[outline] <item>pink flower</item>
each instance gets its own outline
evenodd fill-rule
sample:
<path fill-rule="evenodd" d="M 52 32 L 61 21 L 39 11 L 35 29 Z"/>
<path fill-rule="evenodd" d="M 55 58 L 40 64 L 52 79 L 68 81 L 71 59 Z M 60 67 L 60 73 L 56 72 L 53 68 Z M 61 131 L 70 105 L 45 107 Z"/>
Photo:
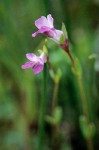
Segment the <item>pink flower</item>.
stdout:
<path fill-rule="evenodd" d="M 54 27 L 53 22 L 54 21 L 51 15 L 49 14 L 47 17 L 47 18 L 44 16 L 40 17 L 39 19 L 35 21 L 35 25 L 38 29 L 38 31 L 32 34 L 32 37 L 34 37 L 38 34 L 41 33 L 39 34 L 44 34 L 46 36 L 50 38 L 52 38 L 58 43 L 60 43 L 60 38 L 63 33 L 64 32 L 60 30 L 56 30 Z"/>
<path fill-rule="evenodd" d="M 35 75 L 36 74 L 37 74 L 41 72 L 44 68 L 44 63 L 45 63 L 47 59 L 44 52 L 41 52 L 43 53 L 39 56 L 34 55 L 36 54 L 30 53 L 26 54 L 26 57 L 29 61 L 25 63 L 25 64 L 20 67 L 23 69 L 32 68 Z"/>

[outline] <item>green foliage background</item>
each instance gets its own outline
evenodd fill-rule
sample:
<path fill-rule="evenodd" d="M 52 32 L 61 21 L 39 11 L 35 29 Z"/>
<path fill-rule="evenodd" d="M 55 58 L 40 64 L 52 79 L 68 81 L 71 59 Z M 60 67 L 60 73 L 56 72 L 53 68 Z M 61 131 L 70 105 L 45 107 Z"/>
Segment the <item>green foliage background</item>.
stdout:
<path fill-rule="evenodd" d="M 36 38 L 32 38 L 31 34 L 37 30 L 34 24 L 34 21 L 43 15 L 52 14 L 55 21 L 54 23 L 56 28 L 61 29 L 61 23 L 64 22 L 67 28 L 70 44 L 70 50 L 73 57 L 77 56 L 82 66 L 83 74 L 83 80 L 86 96 L 87 94 L 88 106 L 90 114 L 90 120 L 95 123 L 96 131 L 95 135 L 93 139 L 95 149 L 98 150 L 99 144 L 99 75 L 99 0 L 30 0 L 12 0 L 1 0 L 0 3 L 0 150 L 37 150 L 38 135 L 37 137 L 38 126 L 39 110 L 41 96 L 42 82 L 42 73 L 36 76 L 35 77 L 31 69 L 27 70 L 22 70 L 20 66 L 26 61 L 25 55 L 26 53 L 35 52 L 37 53 L 37 49 L 41 48 L 44 43 L 44 36 L 40 35 Z M 45 150 L 53 150 L 57 149 L 62 150 L 69 150 L 86 149 L 86 145 L 85 140 L 81 133 L 79 126 L 79 117 L 82 113 L 81 101 L 81 97 L 77 82 L 77 81 L 71 70 L 71 64 L 69 59 L 66 53 L 53 42 L 49 39 L 48 44 L 49 55 L 51 63 L 55 71 L 60 68 L 62 73 L 62 77 L 60 83 L 57 100 L 59 105 L 63 111 L 60 126 L 61 135 L 58 137 L 56 132 L 57 137 L 54 144 L 55 145 L 51 145 L 51 140 L 50 133 L 51 127 L 49 123 L 46 123 L 46 131 Z M 49 74 L 48 75 L 48 84 L 47 115 L 51 115 L 51 105 L 52 101 L 54 84 Z"/>

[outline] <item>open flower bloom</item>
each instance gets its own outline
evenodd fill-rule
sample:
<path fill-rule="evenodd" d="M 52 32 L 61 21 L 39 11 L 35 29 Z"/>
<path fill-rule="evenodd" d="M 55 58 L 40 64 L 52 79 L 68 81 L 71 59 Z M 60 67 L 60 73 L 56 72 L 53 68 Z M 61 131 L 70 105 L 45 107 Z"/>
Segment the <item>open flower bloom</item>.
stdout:
<path fill-rule="evenodd" d="M 60 43 L 60 38 L 63 33 L 64 32 L 60 30 L 56 30 L 54 27 L 53 23 L 53 19 L 51 15 L 49 14 L 47 17 L 47 18 L 44 16 L 40 17 L 39 19 L 35 21 L 35 25 L 38 29 L 38 31 L 32 34 L 32 37 L 34 37 L 38 34 L 40 33 L 45 35 L 46 36 L 50 38 L 52 38 L 58 43 Z"/>
<path fill-rule="evenodd" d="M 29 61 L 25 63 L 25 64 L 20 67 L 23 69 L 32 68 L 35 75 L 36 74 L 37 74 L 41 72 L 44 68 L 44 63 L 46 63 L 47 59 L 45 54 L 43 51 L 42 54 L 39 56 L 34 55 L 36 54 L 30 53 L 26 54 L 26 57 Z"/>

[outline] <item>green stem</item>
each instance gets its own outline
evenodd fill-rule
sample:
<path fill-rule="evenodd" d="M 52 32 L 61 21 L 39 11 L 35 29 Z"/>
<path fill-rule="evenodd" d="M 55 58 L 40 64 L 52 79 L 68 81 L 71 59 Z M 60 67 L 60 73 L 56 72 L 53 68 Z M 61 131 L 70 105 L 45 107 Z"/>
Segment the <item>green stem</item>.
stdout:
<path fill-rule="evenodd" d="M 87 100 L 84 89 L 82 79 L 81 77 L 77 76 L 77 78 L 80 90 L 82 101 L 82 105 L 83 113 L 86 117 L 87 119 L 87 123 L 90 124 L 90 120 L 88 108 Z M 87 138 L 86 139 L 87 149 L 89 150 L 93 150 L 94 149 L 93 146 L 93 142 L 91 137 Z"/>
<path fill-rule="evenodd" d="M 46 108 L 46 104 L 47 100 L 46 102 L 47 98 L 47 64 L 44 65 L 43 77 L 43 81 L 42 94 L 42 99 L 40 108 L 40 112 L 39 127 L 39 132 L 38 130 L 39 137 L 38 150 L 44 150 L 44 142 L 45 128 L 44 130 L 45 126 L 45 118 Z"/>
<path fill-rule="evenodd" d="M 78 76 L 77 77 L 77 78 L 80 90 L 82 102 L 82 106 L 83 112 L 87 119 L 88 123 L 90 123 L 89 113 L 88 109 L 87 105 L 88 107 L 86 96 L 84 90 L 83 83 L 82 82 L 82 78 Z"/>
<path fill-rule="evenodd" d="M 67 53 L 73 65 L 74 65 L 74 60 L 70 52 L 68 50 Z"/>
<path fill-rule="evenodd" d="M 57 147 L 60 140 L 60 138 L 59 134 L 60 136 L 59 131 L 59 124 L 58 123 L 54 125 L 53 123 L 52 128 L 52 141 L 51 139 L 53 149 L 58 149 L 55 147 Z M 56 108 L 57 104 L 57 100 L 59 85 L 59 81 L 56 82 L 54 79 L 54 89 L 53 93 L 52 106 L 52 116 L 53 116 L 55 108 Z M 58 141 L 58 142 L 57 143 L 57 141 Z M 59 143 L 59 145 L 60 145 L 60 144 Z"/>
<path fill-rule="evenodd" d="M 85 115 L 87 119 L 87 123 L 90 124 L 90 117 L 88 107 L 86 95 L 84 89 L 82 78 L 82 75 L 76 75 L 79 87 L 81 95 L 82 105 L 83 114 Z M 87 138 L 86 136 L 86 140 L 87 148 L 89 150 L 93 150 L 94 149 L 93 144 L 92 138 L 91 137 Z M 68 51 L 68 54 L 71 60 L 73 67 L 75 70 L 76 73 L 76 67 L 73 59 L 70 53 Z"/>
<path fill-rule="evenodd" d="M 57 102 L 57 97 L 59 86 L 59 81 L 57 82 L 55 82 L 53 95 L 52 106 L 52 113 L 53 113 L 55 106 L 56 108 Z"/>

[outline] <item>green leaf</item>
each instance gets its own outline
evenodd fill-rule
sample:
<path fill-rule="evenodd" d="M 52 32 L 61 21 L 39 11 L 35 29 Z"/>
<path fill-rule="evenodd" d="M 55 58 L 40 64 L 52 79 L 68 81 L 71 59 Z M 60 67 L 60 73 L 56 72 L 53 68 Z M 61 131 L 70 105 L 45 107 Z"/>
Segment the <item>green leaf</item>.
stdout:
<path fill-rule="evenodd" d="M 62 116 L 62 111 L 61 107 L 56 107 L 54 111 L 52 116 L 48 116 L 47 114 L 46 119 L 46 121 L 50 123 L 51 124 L 56 125 L 54 124 L 59 124 L 61 120 Z"/>
<path fill-rule="evenodd" d="M 64 43 L 65 39 L 64 35 L 62 34 L 60 38 L 60 42 L 61 44 Z"/>
<path fill-rule="evenodd" d="M 55 80 L 57 82 L 59 82 L 60 78 L 61 80 L 62 73 L 60 69 L 58 68 L 56 73 Z"/>
<path fill-rule="evenodd" d="M 94 53 L 88 56 L 90 57 L 87 58 L 92 59 L 96 59 L 97 58 L 97 54 Z"/>
<path fill-rule="evenodd" d="M 56 107 L 53 114 L 54 122 L 56 124 L 57 124 L 61 121 L 62 115 L 62 111 L 61 107 Z"/>
<path fill-rule="evenodd" d="M 43 49 L 44 53 L 48 56 L 48 50 L 46 46 L 47 45 L 43 45 Z"/>
<path fill-rule="evenodd" d="M 55 79 L 55 75 L 53 70 L 51 68 L 49 71 L 50 76 L 54 81 Z"/>
<path fill-rule="evenodd" d="M 67 39 L 68 39 L 68 36 L 66 28 L 64 23 L 62 23 L 62 30 L 64 34 L 64 38 Z"/>
<path fill-rule="evenodd" d="M 95 127 L 93 123 L 90 123 L 88 122 L 86 117 L 84 116 L 80 116 L 79 122 L 80 120 L 80 126 L 82 133 L 85 138 L 92 138 L 95 134 Z"/>

